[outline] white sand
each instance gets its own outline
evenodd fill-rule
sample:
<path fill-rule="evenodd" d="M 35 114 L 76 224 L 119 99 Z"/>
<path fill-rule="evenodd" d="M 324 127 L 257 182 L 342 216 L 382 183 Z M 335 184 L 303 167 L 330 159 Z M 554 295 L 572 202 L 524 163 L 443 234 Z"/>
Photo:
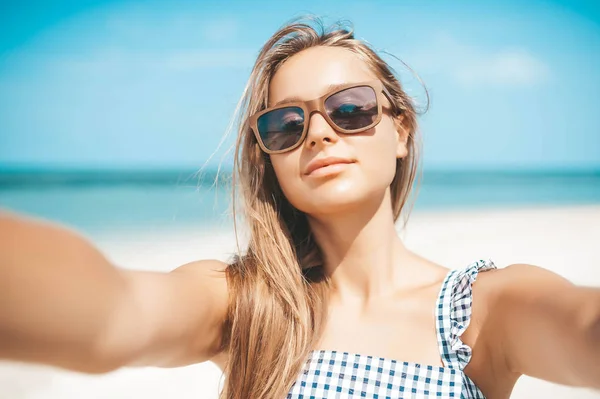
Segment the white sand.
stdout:
<path fill-rule="evenodd" d="M 499 267 L 518 262 L 539 265 L 558 273 L 579 284 L 600 286 L 600 205 L 570 208 L 544 208 L 490 211 L 414 213 L 403 237 L 408 246 L 428 258 L 452 268 L 462 267 L 477 259 L 492 258 Z M 0 399 L 59 399 L 132 398 L 215 399 L 221 374 L 213 364 L 207 363 L 175 369 L 126 369 L 100 376 L 89 376 L 41 366 L 0 363 Z M 235 249 L 233 234 L 229 232 L 204 231 L 190 228 L 183 231 L 115 231 L 112 235 L 94 236 L 94 240 L 117 264 L 136 269 L 169 270 L 176 266 L 196 259 L 209 258 L 226 259 Z M 566 398 L 581 399 L 600 398 L 600 392 L 559 386 L 542 381 L 524 377 L 519 382 L 513 393 L 512 398 Z"/>

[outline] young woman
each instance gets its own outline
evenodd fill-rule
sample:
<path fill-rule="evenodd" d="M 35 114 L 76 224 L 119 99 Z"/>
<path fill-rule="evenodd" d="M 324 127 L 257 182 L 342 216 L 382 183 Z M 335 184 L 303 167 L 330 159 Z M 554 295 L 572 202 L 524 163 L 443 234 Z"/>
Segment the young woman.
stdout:
<path fill-rule="evenodd" d="M 0 219 L 0 358 L 39 362 L 90 373 L 100 373 L 135 365 L 176 366 L 211 360 L 222 368 L 226 376 L 223 399 L 286 398 L 393 398 L 420 397 L 507 398 L 520 375 L 525 374 L 563 384 L 600 388 L 600 289 L 577 287 L 562 278 L 535 266 L 520 264 L 497 269 L 491 261 L 477 261 L 460 270 L 451 271 L 406 249 L 394 228 L 406 204 L 417 170 L 417 122 L 414 106 L 387 64 L 367 45 L 339 26 L 326 30 L 311 21 L 291 23 L 276 33 L 261 50 L 242 98 L 235 170 L 241 188 L 249 235 L 248 249 L 229 264 L 207 259 L 182 266 L 167 274 L 122 270 L 112 266 L 88 241 L 66 228 L 6 213 Z"/>

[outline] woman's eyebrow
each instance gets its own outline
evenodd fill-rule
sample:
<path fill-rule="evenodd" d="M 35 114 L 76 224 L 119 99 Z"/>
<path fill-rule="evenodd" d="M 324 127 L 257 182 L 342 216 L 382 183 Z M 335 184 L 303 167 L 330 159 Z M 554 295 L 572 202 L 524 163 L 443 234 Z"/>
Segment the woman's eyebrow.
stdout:
<path fill-rule="evenodd" d="M 301 97 L 295 96 L 291 96 L 283 99 L 274 104 L 273 106 L 277 106 L 281 104 L 289 103 L 294 102 L 300 102 L 305 101 L 300 98 Z M 324 93 L 323 95 L 330 93 L 335 91 L 341 87 L 347 84 L 348 83 L 337 83 L 335 84 L 331 84 L 327 86 L 323 92 Z"/>

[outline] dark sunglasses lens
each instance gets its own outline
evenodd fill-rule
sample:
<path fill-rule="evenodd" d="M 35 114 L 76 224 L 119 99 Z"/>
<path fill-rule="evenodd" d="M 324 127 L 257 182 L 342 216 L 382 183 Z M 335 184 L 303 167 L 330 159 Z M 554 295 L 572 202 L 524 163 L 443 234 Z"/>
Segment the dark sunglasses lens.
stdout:
<path fill-rule="evenodd" d="M 378 110 L 377 97 L 375 91 L 370 86 L 360 86 L 343 90 L 328 97 L 325 102 L 325 108 L 328 115 L 335 124 L 340 128 L 347 130 L 357 130 L 362 129 L 371 125 L 376 121 L 378 114 Z"/>
<path fill-rule="evenodd" d="M 272 151 L 277 151 L 289 148 L 298 143 L 302 135 L 304 127 L 304 111 L 298 107 L 287 107 L 274 110 L 266 113 L 260 116 L 257 121 L 258 132 L 265 147 Z"/>

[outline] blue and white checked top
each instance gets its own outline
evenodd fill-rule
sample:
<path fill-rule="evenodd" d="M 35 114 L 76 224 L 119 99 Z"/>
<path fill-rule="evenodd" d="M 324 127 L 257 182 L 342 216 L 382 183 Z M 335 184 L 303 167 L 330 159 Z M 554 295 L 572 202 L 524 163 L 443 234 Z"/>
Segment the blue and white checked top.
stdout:
<path fill-rule="evenodd" d="M 404 362 L 397 360 L 332 350 L 311 350 L 303 371 L 295 382 L 286 399 L 324 399 L 361 398 L 384 399 L 417 398 L 485 398 L 481 391 L 463 371 L 471 357 L 471 348 L 462 342 L 460 337 L 469 325 L 471 315 L 472 295 L 472 286 L 479 272 L 495 268 L 494 263 L 490 260 L 480 260 L 463 269 L 450 271 L 443 282 L 436 305 L 436 330 L 443 367 Z"/>

